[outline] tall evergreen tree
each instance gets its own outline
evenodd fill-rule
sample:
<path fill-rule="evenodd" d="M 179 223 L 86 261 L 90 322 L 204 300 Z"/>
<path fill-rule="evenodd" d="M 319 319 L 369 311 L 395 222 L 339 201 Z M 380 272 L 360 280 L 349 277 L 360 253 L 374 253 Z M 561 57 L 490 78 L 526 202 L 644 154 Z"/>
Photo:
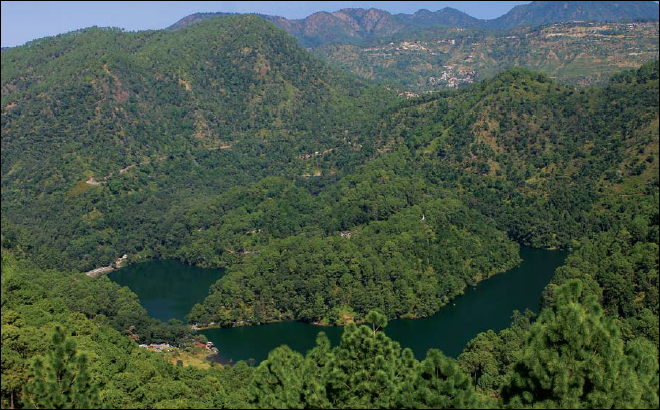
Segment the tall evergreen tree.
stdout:
<path fill-rule="evenodd" d="M 389 338 L 381 330 L 387 326 L 387 321 L 385 316 L 377 312 L 370 312 L 365 319 L 373 324 L 369 327 L 364 325 L 358 326 L 351 324 L 345 327 L 339 346 L 333 350 L 334 354 L 332 360 L 328 365 L 328 377 L 326 385 L 327 396 L 332 407 L 341 408 L 391 408 L 396 407 L 396 394 L 398 386 L 402 379 L 410 377 L 415 364 L 415 360 L 410 349 L 406 349 L 402 352 L 400 345 Z"/>
<path fill-rule="evenodd" d="M 24 403 L 27 408 L 79 409 L 99 408 L 100 402 L 98 388 L 90 383 L 90 378 L 87 371 L 87 359 L 85 355 L 78 355 L 74 341 L 67 338 L 63 330 L 58 325 L 54 331 L 51 347 L 44 362 L 41 358 L 35 358 L 33 364 L 34 378 L 24 387 Z"/>
<path fill-rule="evenodd" d="M 262 363 L 257 370 L 251 387 L 251 404 L 262 408 L 397 408 L 399 402 L 397 398 L 400 383 L 404 380 L 413 377 L 413 370 L 418 363 L 415 359 L 410 349 L 401 350 L 400 345 L 389 338 L 381 331 L 387 324 L 386 316 L 376 312 L 370 312 L 367 317 L 372 326 L 350 324 L 346 326 L 339 346 L 331 349 L 329 341 L 323 333 L 319 334 L 316 347 L 305 357 L 285 346 L 280 347 L 271 352 L 267 360 Z"/>
<path fill-rule="evenodd" d="M 286 346 L 281 346 L 271 351 L 267 359 L 260 364 L 255 373 L 250 390 L 250 403 L 258 408 L 330 408 L 323 385 L 325 365 L 332 357 L 329 340 L 324 333 L 320 332 L 317 338 L 317 346 L 305 357 Z"/>
<path fill-rule="evenodd" d="M 653 353 L 646 349 L 635 348 L 635 355 L 626 356 L 623 341 L 613 320 L 605 316 L 594 295 L 584 293 L 580 280 L 573 280 L 560 287 L 554 306 L 543 310 L 538 320 L 532 327 L 528 345 L 521 359 L 515 366 L 509 382 L 502 390 L 503 405 L 514 408 L 529 407 L 544 408 L 657 408 L 658 400 L 657 382 L 653 383 L 654 375 L 657 380 L 657 352 Z"/>
<path fill-rule="evenodd" d="M 292 350 L 284 344 L 270 352 L 267 359 L 260 364 L 255 374 L 250 391 L 250 403 L 259 408 L 274 408 L 278 409 L 291 408 L 305 408 L 303 397 L 303 374 L 302 374 L 304 358 L 301 354 Z"/>
<path fill-rule="evenodd" d="M 428 353 L 426 358 L 415 368 L 414 377 L 402 381 L 402 386 L 397 398 L 397 407 L 404 408 L 431 408 L 438 409 L 461 408 L 481 408 L 488 404 L 477 395 L 471 383 L 471 379 L 460 370 L 455 360 L 447 357 L 440 351 L 432 348 Z"/>

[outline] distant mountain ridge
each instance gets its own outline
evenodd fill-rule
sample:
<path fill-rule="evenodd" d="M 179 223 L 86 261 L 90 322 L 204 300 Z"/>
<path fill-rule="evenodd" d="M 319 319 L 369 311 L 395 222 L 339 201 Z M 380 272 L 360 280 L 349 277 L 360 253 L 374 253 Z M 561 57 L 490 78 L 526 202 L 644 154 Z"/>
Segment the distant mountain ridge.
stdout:
<path fill-rule="evenodd" d="M 526 5 L 517 6 L 504 15 L 496 19 L 488 21 L 489 28 L 504 29 L 523 26 L 537 26 L 545 24 L 575 20 L 592 22 L 599 21 L 613 22 L 639 19 L 658 20 L 658 4 L 652 1 L 625 1 L 621 2 L 613 1 L 537 1 Z"/>
<path fill-rule="evenodd" d="M 599 1 L 536 1 L 529 4 L 517 6 L 498 18 L 490 20 L 477 19 L 461 11 L 448 7 L 434 12 L 422 9 L 412 14 L 394 14 L 378 9 L 348 8 L 333 12 L 318 12 L 302 19 L 287 19 L 282 17 L 259 14 L 259 16 L 279 26 L 295 37 L 306 47 L 329 44 L 350 44 L 372 39 L 390 36 L 398 33 L 437 26 L 464 27 L 468 28 L 507 29 L 524 26 L 536 26 L 553 23 L 577 20 L 582 21 L 614 21 L 659 20 L 658 4 L 652 1 L 629 1 L 621 2 Z M 230 13 L 195 13 L 180 20 L 167 29 L 176 30 L 209 18 L 226 16 Z"/>
<path fill-rule="evenodd" d="M 449 7 L 433 12 L 426 9 L 421 9 L 411 15 L 403 14 L 396 14 L 397 17 L 408 22 L 418 28 L 442 25 L 457 27 L 479 27 L 483 21 L 473 17 L 459 10 Z"/>

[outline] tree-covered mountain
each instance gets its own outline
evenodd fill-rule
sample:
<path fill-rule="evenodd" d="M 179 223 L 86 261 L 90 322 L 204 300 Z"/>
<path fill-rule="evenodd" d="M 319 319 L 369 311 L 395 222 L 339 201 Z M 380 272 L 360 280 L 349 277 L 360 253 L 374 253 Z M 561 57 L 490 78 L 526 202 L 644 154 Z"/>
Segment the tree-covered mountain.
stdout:
<path fill-rule="evenodd" d="M 300 47 L 281 30 L 253 15 L 213 19 L 176 31 L 131 34 L 97 29 L 45 40 L 3 53 L 3 107 L 3 242 L 50 266 L 69 264 L 85 270 L 107 265 L 125 253 L 132 260 L 173 257 L 205 267 L 232 266 L 206 303 L 195 310 L 190 320 L 226 324 L 267 322 L 284 318 L 326 323 L 341 322 L 341 315 L 361 318 L 374 308 L 391 318 L 429 316 L 468 286 L 513 266 L 518 261 L 514 241 L 540 247 L 567 247 L 572 241 L 613 223 L 613 214 L 597 212 L 604 198 L 620 186 L 637 195 L 657 173 L 657 61 L 601 87 L 578 91 L 526 70 L 511 70 L 465 90 L 431 95 L 395 106 L 390 93 L 329 68 Z M 99 37 L 100 58 L 91 58 L 90 40 Z M 277 297 L 264 292 L 271 287 L 298 298 Z M 270 265 L 268 278 L 254 276 Z M 59 58 L 44 59 L 43 49 Z M 367 302 L 366 294 L 384 295 Z"/>
<path fill-rule="evenodd" d="M 495 19 L 487 20 L 476 19 L 461 11 L 448 7 L 435 11 L 422 9 L 412 14 L 401 13 L 393 15 L 386 11 L 377 9 L 347 8 L 332 12 L 318 12 L 302 19 L 287 19 L 279 16 L 259 15 L 276 24 L 298 39 L 304 46 L 311 47 L 332 44 L 357 44 L 366 40 L 381 39 L 397 34 L 430 27 L 441 26 L 466 28 L 471 27 L 506 30 L 518 27 L 534 27 L 553 23 L 574 21 L 591 22 L 615 22 L 641 20 L 659 20 L 659 5 L 653 1 L 625 1 L 621 2 L 601 1 L 536 1 L 529 4 L 517 6 L 505 14 Z M 228 13 L 216 12 L 194 13 L 185 17 L 172 25 L 167 29 L 176 30 L 210 18 L 228 16 Z"/>
<path fill-rule="evenodd" d="M 205 305 L 194 311 L 191 320 L 229 324 L 266 322 L 286 318 L 331 324 L 342 311 L 361 318 L 374 308 L 391 318 L 431 315 L 467 286 L 509 268 L 518 261 L 514 241 L 540 247 L 567 247 L 571 241 L 613 224 L 617 215 L 598 211 L 607 196 L 625 188 L 625 194 L 639 195 L 657 172 L 658 70 L 656 61 L 632 73 L 615 77 L 607 86 L 576 91 L 537 73 L 515 69 L 463 90 L 430 95 L 396 106 L 389 92 L 332 69 L 299 47 L 293 38 L 257 16 L 233 16 L 208 20 L 176 31 L 132 33 L 93 29 L 43 40 L 3 52 L 2 222 L 4 243 L 49 266 L 70 265 L 84 270 L 108 265 L 121 255 L 130 254 L 130 260 L 173 257 L 206 267 L 234 265 Z M 284 294 L 296 290 L 297 302 L 262 293 L 276 283 Z M 271 277 L 254 279 L 263 264 L 270 266 Z M 367 303 L 365 294 L 383 294 Z M 345 258 L 355 263 L 348 271 Z"/>
<path fill-rule="evenodd" d="M 487 266 L 499 266 L 502 271 L 516 259 L 498 243 L 505 242 L 498 230 L 521 243 L 538 247 L 566 247 L 578 239 L 619 225 L 621 216 L 611 209 L 617 197 L 651 196 L 658 183 L 658 61 L 613 79 L 608 86 L 579 91 L 560 86 L 542 75 L 520 69 L 502 73 L 493 79 L 457 92 L 432 95 L 403 104 L 387 116 L 378 132 L 382 155 L 316 196 L 305 209 L 313 210 L 315 218 L 303 218 L 302 231 L 308 233 L 257 245 L 253 242 L 244 263 L 229 267 L 229 274 L 218 281 L 208 299 L 191 312 L 190 321 L 203 323 L 216 322 L 224 325 L 260 323 L 288 319 L 333 323 L 343 316 L 362 317 L 375 308 L 391 318 L 428 316 L 470 284 L 490 275 Z M 227 236 L 213 227 L 213 236 L 192 234 L 204 239 L 196 246 L 197 255 L 218 255 L 212 244 Z M 361 186 L 367 195 L 351 193 L 351 186 Z M 339 228 L 350 232 L 351 239 L 338 237 Z M 470 268 L 460 268 L 457 260 L 464 260 Z M 454 251 L 459 258 L 451 263 Z"/>
<path fill-rule="evenodd" d="M 519 69 L 506 72 L 461 92 L 433 95 L 411 101 L 410 107 L 403 108 L 390 119 L 392 125 L 391 142 L 400 141 L 413 151 L 432 180 L 449 182 L 451 187 L 470 192 L 468 203 L 497 220 L 508 215 L 504 225 L 511 235 L 520 241 L 537 246 L 560 246 L 594 228 L 590 216 L 601 215 L 596 204 L 610 194 L 617 195 L 625 188 L 625 194 L 644 194 L 647 182 L 657 180 L 658 61 L 647 64 L 635 72 L 614 77 L 609 85 L 577 91 L 568 87 L 562 87 L 545 76 Z M 461 175 L 465 170 L 468 176 L 465 181 Z"/>
<path fill-rule="evenodd" d="M 504 29 L 523 26 L 531 27 L 553 23 L 571 21 L 604 22 L 630 21 L 637 20 L 659 20 L 659 7 L 657 2 L 651 1 L 534 1 L 529 4 L 516 6 L 506 14 L 490 21 L 486 22 L 486 27 Z"/>
<path fill-rule="evenodd" d="M 37 41 L 3 54 L 2 92 L 5 124 L 14 132 L 5 135 L 7 151 L 2 161 L 13 166 L 14 151 L 17 147 L 15 132 L 39 134 L 39 124 L 14 123 L 45 108 L 43 122 L 55 121 L 59 128 L 78 127 L 65 143 L 77 145 L 64 148 L 59 136 L 51 135 L 39 144 L 45 152 L 56 150 L 53 154 L 66 157 L 74 147 L 95 174 L 115 172 L 118 160 L 128 167 L 133 159 L 165 153 L 163 140 L 170 144 L 187 144 L 189 148 L 220 149 L 256 135 L 264 142 L 285 139 L 294 131 L 298 132 L 295 147 L 302 153 L 321 148 L 334 148 L 323 145 L 333 139 L 347 143 L 357 131 L 352 124 L 364 109 L 358 106 L 341 106 L 356 103 L 356 95 L 368 92 L 371 88 L 352 77 L 330 69 L 301 49 L 284 33 L 257 17 L 245 16 L 213 20 L 194 28 L 175 33 L 163 32 L 125 33 L 114 30 L 92 29 Z M 143 130 L 135 129 L 137 121 L 160 128 Z M 79 99 L 87 99 L 89 107 L 81 108 Z M 376 101 L 387 93 L 371 96 Z M 26 142 L 34 145 L 37 141 L 28 138 Z M 38 104 L 27 104 L 34 97 Z M 32 150 L 24 150 L 23 154 L 33 154 Z"/>
<path fill-rule="evenodd" d="M 108 265 L 116 257 L 159 247 L 146 233 L 161 225 L 157 221 L 173 206 L 275 174 L 304 180 L 302 175 L 325 174 L 329 179 L 369 157 L 375 151 L 368 130 L 379 111 L 394 101 L 389 92 L 331 68 L 299 47 L 291 36 L 256 16 L 236 16 L 208 21 L 183 30 L 127 33 L 118 30 L 90 29 L 37 41 L 2 52 L 2 207 L 3 231 L 10 237 L 22 235 L 22 228 L 30 232 L 29 249 L 56 264 L 70 262 L 82 269 Z"/>

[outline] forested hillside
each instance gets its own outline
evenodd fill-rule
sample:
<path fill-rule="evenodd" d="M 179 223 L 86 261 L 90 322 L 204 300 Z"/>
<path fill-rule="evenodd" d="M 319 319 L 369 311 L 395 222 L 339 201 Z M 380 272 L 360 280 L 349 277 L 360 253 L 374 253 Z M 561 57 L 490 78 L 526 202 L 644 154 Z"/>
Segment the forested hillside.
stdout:
<path fill-rule="evenodd" d="M 552 282 L 546 289 L 542 303 L 544 309 L 563 304 L 560 299 L 561 287 L 571 281 L 580 280 L 583 295 L 592 295 L 602 306 L 594 310 L 615 321 L 617 332 L 630 348 L 629 358 L 635 360 L 635 350 L 639 348 L 657 352 L 659 340 L 658 331 L 658 266 L 659 262 L 658 231 L 658 187 L 657 182 L 650 185 L 643 196 L 633 195 L 609 196 L 602 204 L 602 208 L 617 216 L 613 223 L 602 232 L 597 232 L 573 242 L 572 251 L 564 266 L 557 269 Z M 524 373 L 530 367 L 517 369 L 520 356 L 531 353 L 526 351 L 531 324 L 528 317 L 514 315 L 512 326 L 498 333 L 491 331 L 481 333 L 468 344 L 458 359 L 460 367 L 471 376 L 477 390 L 487 395 L 498 397 L 514 371 Z M 658 382 L 658 371 L 644 382 L 655 389 Z M 548 351 L 548 346 L 537 346 L 538 352 Z M 548 376 L 555 371 L 542 370 L 542 374 Z M 539 363 L 546 369 L 553 362 Z M 573 402 L 572 406 L 580 407 L 586 404 Z M 571 360 L 574 364 L 579 360 L 575 356 Z M 642 347 L 634 347 L 641 342 Z M 655 363 L 649 363 L 654 369 Z M 648 347 L 642 346 L 648 342 Z"/>
<path fill-rule="evenodd" d="M 110 327 L 104 313 L 88 314 L 82 304 L 71 306 L 69 297 L 52 291 L 49 285 L 66 285 L 67 277 L 76 278 L 81 289 L 93 289 L 97 281 L 82 274 L 63 274 L 52 271 L 45 272 L 2 251 L 2 407 L 13 408 L 308 408 L 515 408 L 536 406 L 580 408 L 656 408 L 658 404 L 658 364 L 657 347 L 638 335 L 621 333 L 619 321 L 605 315 L 592 291 L 579 280 L 570 280 L 554 290 L 552 300 L 532 324 L 529 317 L 514 316 L 514 325 L 499 335 L 483 333 L 473 340 L 458 361 L 433 348 L 421 362 L 408 350 L 386 336 L 387 319 L 375 311 L 365 317 L 371 326 L 347 325 L 338 346 L 333 347 L 322 333 L 318 335 L 316 347 L 303 356 L 285 346 L 279 347 L 256 369 L 241 362 L 232 367 L 215 366 L 205 370 L 168 362 L 159 354 L 140 348 L 132 339 Z M 191 342 L 180 339 L 180 350 L 187 349 Z M 48 285 L 39 282 L 48 278 Z"/>
<path fill-rule="evenodd" d="M 570 240 L 608 225 L 611 214 L 600 210 L 600 200 L 613 195 L 644 195 L 646 182 L 658 180 L 658 61 L 646 64 L 638 70 L 617 76 L 605 87 L 578 90 L 561 86 L 543 75 L 519 69 L 505 72 L 492 79 L 460 92 L 435 95 L 410 101 L 390 117 L 387 132 L 381 133 L 390 137 L 386 145 L 404 144 L 431 181 L 464 191 L 466 200 L 473 207 L 492 217 L 518 241 L 535 246 L 566 246 Z"/>
<path fill-rule="evenodd" d="M 612 75 L 625 69 L 636 68 L 649 61 L 658 59 L 658 4 L 650 1 L 624 2 L 555 2 L 538 1 L 515 7 L 504 15 L 492 20 L 479 20 L 449 7 L 438 11 L 420 10 L 412 14 L 393 14 L 377 9 L 346 8 L 335 12 L 319 12 L 299 20 L 290 20 L 282 17 L 259 15 L 284 29 L 310 51 L 333 65 L 378 82 L 407 96 L 463 86 L 493 77 L 503 70 L 519 67 L 540 71 L 560 82 L 583 86 L 606 83 Z M 178 30 L 209 19 L 227 17 L 228 13 L 196 13 L 180 20 L 168 29 Z"/>
<path fill-rule="evenodd" d="M 123 254 L 155 256 L 172 251 L 158 233 L 172 229 L 161 221 L 164 214 L 176 212 L 172 207 L 185 207 L 185 203 L 272 175 L 285 175 L 292 180 L 321 175 L 330 180 L 374 153 L 369 130 L 379 112 L 392 102 L 389 92 L 329 68 L 296 45 L 296 41 L 259 17 L 245 16 L 212 20 L 175 33 L 162 31 L 130 33 L 106 29 L 91 29 L 40 40 L 2 53 L 2 219 L 5 240 L 17 241 L 43 264 L 75 266 L 82 269 L 104 266 Z"/>
<path fill-rule="evenodd" d="M 132 34 L 95 30 L 42 41 L 49 45 L 74 41 L 62 58 L 84 57 L 74 45 L 77 38 L 94 35 L 118 41 L 144 40 L 138 51 L 123 51 L 136 63 L 164 61 L 179 78 L 165 83 L 180 94 L 178 113 L 187 112 L 189 122 L 166 115 L 169 100 L 147 107 L 153 88 L 118 102 L 115 97 L 97 103 L 119 114 L 91 116 L 81 134 L 64 133 L 80 107 L 73 103 L 50 121 L 24 100 L 41 88 L 15 73 L 40 44 L 3 54 L 7 87 L 15 86 L 14 92 L 4 96 L 8 113 L 3 118 L 3 244 L 47 266 L 63 265 L 87 269 L 107 265 L 125 253 L 132 260 L 173 257 L 205 267 L 230 266 L 229 275 L 219 281 L 208 300 L 191 312 L 191 322 L 258 323 L 289 319 L 335 324 L 361 318 L 376 308 L 389 318 L 429 316 L 468 286 L 517 264 L 517 242 L 538 247 L 567 247 L 571 241 L 612 226 L 617 214 L 601 210 L 604 199 L 612 195 L 641 195 L 658 173 L 658 63 L 650 63 L 635 72 L 615 76 L 608 86 L 579 90 L 557 84 L 546 76 L 518 68 L 464 90 L 431 95 L 394 105 L 388 94 L 328 68 L 301 49 L 281 31 L 253 16 L 214 19 L 176 32 Z M 216 39 L 218 46 L 182 51 L 173 45 L 192 47 L 201 38 Z M 276 91 L 292 88 L 309 100 L 305 103 Z M 229 45 L 221 41 L 233 25 L 240 30 Z M 94 96 L 105 89 L 91 86 L 77 98 Z M 290 50 L 290 60 L 275 52 L 276 47 Z M 206 63 L 222 56 L 218 71 Z M 52 129 L 64 139 L 44 138 Z M 108 135 L 115 143 L 106 145 L 98 135 Z M 219 72 L 246 78 L 216 77 Z M 229 114 L 244 103 L 240 116 Z M 126 131 L 146 126 L 143 134 Z M 200 52 L 207 62 L 189 56 Z"/>
<path fill-rule="evenodd" d="M 658 185 L 658 62 L 653 62 L 634 72 L 618 75 L 608 86 L 579 91 L 560 86 L 543 75 L 517 69 L 465 90 L 411 100 L 389 114 L 378 130 L 382 155 L 301 206 L 300 214 L 313 209 L 315 217 L 298 219 L 304 224 L 297 229 L 308 232 L 262 244 L 251 243 L 244 263 L 231 266 L 228 275 L 219 280 L 208 299 L 191 311 L 191 322 L 231 324 L 246 324 L 288 319 L 340 324 L 343 318 L 363 317 L 374 308 L 392 318 L 431 315 L 468 285 L 510 267 L 516 262 L 515 248 L 501 245 L 508 242 L 502 231 L 515 241 L 537 247 L 568 247 L 577 239 L 619 226 L 621 214 L 612 208 L 616 198 L 646 198 Z M 198 253 L 210 248 L 209 257 L 219 254 L 211 245 L 223 237 L 214 227 L 212 236 L 195 232 Z"/>

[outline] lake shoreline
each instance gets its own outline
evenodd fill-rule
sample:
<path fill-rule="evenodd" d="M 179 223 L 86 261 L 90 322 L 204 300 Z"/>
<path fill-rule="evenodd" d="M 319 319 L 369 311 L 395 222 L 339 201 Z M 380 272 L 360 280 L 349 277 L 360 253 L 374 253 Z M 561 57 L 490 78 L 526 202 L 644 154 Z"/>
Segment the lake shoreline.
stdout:
<path fill-rule="evenodd" d="M 200 331 L 214 329 L 228 329 L 242 327 L 253 327 L 286 322 L 296 322 L 314 326 L 331 328 L 336 327 L 342 327 L 352 323 L 359 325 L 368 322 L 364 320 L 354 320 L 354 315 L 347 323 L 332 324 L 320 322 L 307 322 L 300 320 L 276 320 L 254 323 L 242 321 L 227 325 L 211 324 L 191 324 L 190 327 L 193 330 Z M 524 261 L 519 255 L 516 261 L 512 263 L 508 267 L 486 276 L 481 272 L 477 275 L 478 279 L 474 282 L 470 283 L 465 283 L 465 287 L 454 295 L 450 296 L 446 302 L 440 305 L 438 309 L 426 316 L 416 315 L 408 316 L 407 314 L 387 320 L 415 320 L 430 317 L 436 314 L 445 307 L 449 305 L 452 301 L 461 296 L 470 288 L 477 287 L 479 284 L 492 278 L 505 273 L 520 266 Z"/>
<path fill-rule="evenodd" d="M 555 268 L 563 265 L 567 250 L 552 251 L 521 246 L 518 262 L 514 267 L 479 280 L 476 287 L 471 283 L 467 283 L 460 293 L 454 296 L 435 312 L 427 316 L 406 316 L 392 319 L 384 332 L 403 347 L 411 347 L 416 357 L 423 357 L 429 348 L 439 348 L 448 356 L 460 354 L 466 343 L 480 332 L 490 329 L 497 331 L 510 325 L 513 310 L 524 312 L 526 308 L 537 312 L 542 293 L 554 274 Z M 143 306 L 151 316 L 166 321 L 171 318 L 185 319 L 193 305 L 202 301 L 209 293 L 209 288 L 224 275 L 224 271 L 201 269 L 172 260 L 133 264 L 111 273 L 109 278 L 123 286 L 127 286 L 137 294 Z M 213 342 L 219 349 L 219 355 L 209 355 L 207 360 L 226 365 L 253 358 L 257 363 L 265 359 L 271 350 L 283 344 L 289 345 L 293 350 L 304 352 L 314 346 L 318 333 L 323 331 L 334 345 L 338 344 L 345 324 L 336 325 L 322 322 L 309 323 L 300 321 L 277 320 L 271 322 L 255 324 L 243 322 L 223 327 L 217 324 L 198 324 L 189 327 Z M 356 321 L 352 311 L 342 311 L 344 320 L 359 324 L 366 323 L 362 320 Z"/>
<path fill-rule="evenodd" d="M 538 312 L 543 291 L 554 275 L 555 269 L 563 265 L 567 254 L 566 250 L 552 251 L 522 246 L 521 251 L 522 263 L 508 271 L 494 275 L 480 282 L 478 287 L 466 286 L 462 294 L 454 298 L 433 315 L 419 318 L 403 318 L 391 320 L 384 332 L 403 347 L 410 347 L 418 359 L 423 358 L 429 348 L 438 348 L 449 357 L 457 357 L 468 342 L 481 332 L 489 330 L 499 331 L 509 326 L 514 310 L 522 313 L 527 309 Z M 271 350 L 284 344 L 302 353 L 314 347 L 317 334 L 322 331 L 329 337 L 332 345 L 338 345 L 344 326 L 327 326 L 297 321 L 278 321 L 256 326 L 217 327 L 200 332 L 219 347 L 224 360 L 231 359 L 235 362 L 252 357 L 258 362 L 265 359 Z"/>

